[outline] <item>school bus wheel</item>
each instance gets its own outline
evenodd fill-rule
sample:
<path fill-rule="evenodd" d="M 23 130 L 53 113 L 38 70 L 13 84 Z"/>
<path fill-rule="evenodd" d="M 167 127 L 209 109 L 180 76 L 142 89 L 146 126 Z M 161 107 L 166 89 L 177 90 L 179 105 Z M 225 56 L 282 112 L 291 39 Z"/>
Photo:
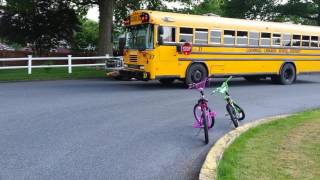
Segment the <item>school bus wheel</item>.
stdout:
<path fill-rule="evenodd" d="M 208 72 L 206 68 L 203 64 L 199 63 L 193 63 L 188 69 L 186 74 L 186 78 L 185 83 L 187 84 L 198 83 L 202 81 L 203 80 L 208 77 Z"/>
<path fill-rule="evenodd" d="M 280 74 L 276 76 L 273 76 L 271 77 L 273 82 L 278 83 L 284 85 L 288 85 L 292 84 L 296 81 L 297 77 L 296 70 L 295 66 L 291 63 L 287 63 L 283 65 L 280 71 Z"/>

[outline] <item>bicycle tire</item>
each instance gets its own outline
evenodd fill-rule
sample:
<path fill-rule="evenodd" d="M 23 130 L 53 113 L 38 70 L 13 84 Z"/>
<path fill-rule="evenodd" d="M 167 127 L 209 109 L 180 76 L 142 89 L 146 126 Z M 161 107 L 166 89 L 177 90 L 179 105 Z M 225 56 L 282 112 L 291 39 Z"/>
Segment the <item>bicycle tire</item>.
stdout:
<path fill-rule="evenodd" d="M 237 119 L 240 121 L 244 120 L 245 118 L 245 113 L 243 109 L 238 105 L 235 103 L 234 104 L 235 108 L 239 109 L 238 110 L 238 114 L 239 113 L 242 115 Z"/>
<path fill-rule="evenodd" d="M 237 128 L 239 126 L 239 122 L 237 118 L 235 110 L 231 104 L 227 104 L 226 108 L 228 113 L 229 113 L 231 120 L 233 123 L 235 128 Z"/>
<path fill-rule="evenodd" d="M 199 115 L 198 117 L 196 110 L 197 111 L 198 108 L 201 112 L 201 106 L 199 104 L 195 104 L 194 108 L 193 109 L 193 113 L 196 120 L 200 123 L 201 120 L 199 119 Z M 211 116 L 211 125 L 209 122 L 208 127 L 209 129 L 213 128 L 215 123 L 215 117 Z M 209 113 L 210 113 L 212 112 L 210 108 L 207 109 L 209 109 Z M 202 114 L 201 115 L 202 117 Z"/>
<path fill-rule="evenodd" d="M 203 111 L 203 116 L 202 114 L 203 118 L 203 126 L 204 124 L 203 130 L 204 128 L 205 143 L 208 144 L 209 142 L 209 136 L 208 131 L 207 118 L 206 113 L 207 112 Z"/>

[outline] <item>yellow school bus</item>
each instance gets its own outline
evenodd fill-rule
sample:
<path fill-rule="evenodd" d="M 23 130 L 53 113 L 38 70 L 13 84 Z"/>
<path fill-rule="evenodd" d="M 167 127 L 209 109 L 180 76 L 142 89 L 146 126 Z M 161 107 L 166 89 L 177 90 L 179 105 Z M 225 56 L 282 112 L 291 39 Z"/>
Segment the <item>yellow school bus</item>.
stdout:
<path fill-rule="evenodd" d="M 162 83 L 169 84 L 177 79 L 184 80 L 187 84 L 196 83 L 209 76 L 220 77 L 225 77 L 230 75 L 243 77 L 250 81 L 254 81 L 264 78 L 270 78 L 275 82 L 286 85 L 291 84 L 297 79 L 297 75 L 304 73 L 316 73 L 320 72 L 320 49 L 319 45 L 320 35 L 320 27 L 258 21 L 238 19 L 226 18 L 216 16 L 194 15 L 163 12 L 144 10 L 140 10 L 132 13 L 124 22 L 126 29 L 126 45 L 124 53 L 124 67 L 120 72 L 120 76 L 142 80 L 158 80 Z M 181 52 L 181 46 L 187 42 L 192 45 L 192 50 L 190 54 Z"/>

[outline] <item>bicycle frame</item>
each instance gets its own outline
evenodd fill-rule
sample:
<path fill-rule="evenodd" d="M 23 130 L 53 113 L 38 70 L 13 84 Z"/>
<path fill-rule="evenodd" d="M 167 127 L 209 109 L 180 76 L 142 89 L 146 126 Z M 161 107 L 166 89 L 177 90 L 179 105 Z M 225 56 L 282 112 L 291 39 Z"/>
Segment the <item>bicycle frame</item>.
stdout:
<path fill-rule="evenodd" d="M 224 94 L 224 100 L 234 108 L 236 109 L 235 110 L 238 112 L 236 113 L 240 113 L 238 109 L 239 108 L 235 108 L 234 103 L 236 102 L 232 99 L 230 94 L 229 93 L 229 87 L 228 82 L 233 78 L 232 76 L 230 77 L 219 87 L 215 89 L 212 93 L 213 94 L 217 92 L 220 92 L 218 93 Z"/>
<path fill-rule="evenodd" d="M 209 121 L 213 118 L 211 117 L 215 118 L 217 114 L 214 112 L 210 112 L 210 108 L 208 106 L 208 101 L 205 97 L 204 93 L 204 89 L 206 85 L 209 81 L 210 79 L 208 78 L 203 81 L 197 84 L 192 84 L 188 87 L 191 89 L 197 89 L 200 93 L 201 94 L 200 99 L 199 99 L 197 104 L 200 106 L 202 114 L 200 115 L 202 116 L 204 112 L 208 114 L 205 114 L 207 118 L 207 121 Z M 196 120 L 194 124 L 194 128 L 201 128 L 203 125 L 202 118 L 201 116 L 201 120 L 197 119 L 197 117 L 195 117 Z M 215 122 L 210 122 L 212 123 L 206 123 L 210 125 Z"/>

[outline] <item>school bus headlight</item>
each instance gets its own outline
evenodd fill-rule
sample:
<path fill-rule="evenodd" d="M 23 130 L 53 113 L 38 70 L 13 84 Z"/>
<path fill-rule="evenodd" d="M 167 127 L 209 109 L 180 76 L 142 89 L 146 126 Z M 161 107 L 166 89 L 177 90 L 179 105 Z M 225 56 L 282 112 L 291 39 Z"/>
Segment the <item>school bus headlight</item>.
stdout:
<path fill-rule="evenodd" d="M 144 66 L 140 66 L 140 70 L 144 70 L 146 68 Z"/>
<path fill-rule="evenodd" d="M 126 64 L 123 65 L 124 68 L 128 68 L 128 65 Z"/>

